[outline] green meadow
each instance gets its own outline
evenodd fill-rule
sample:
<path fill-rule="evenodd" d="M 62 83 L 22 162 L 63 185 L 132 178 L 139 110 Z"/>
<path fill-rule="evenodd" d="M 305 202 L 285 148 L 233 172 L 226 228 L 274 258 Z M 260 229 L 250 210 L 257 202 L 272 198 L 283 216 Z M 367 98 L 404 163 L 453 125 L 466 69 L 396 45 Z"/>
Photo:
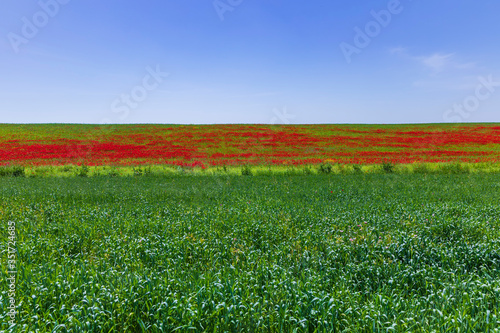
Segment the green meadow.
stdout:
<path fill-rule="evenodd" d="M 354 173 L 316 172 L 308 173 L 250 173 L 243 177 L 240 172 L 168 174 L 141 173 L 141 177 L 104 175 L 89 177 L 0 177 L 0 226 L 2 261 L 0 292 L 0 330 L 7 332 L 365 332 L 497 332 L 500 328 L 500 173 Z M 9 222 L 15 225 L 17 255 L 16 304 L 16 326 L 9 327 L 7 269 Z"/>

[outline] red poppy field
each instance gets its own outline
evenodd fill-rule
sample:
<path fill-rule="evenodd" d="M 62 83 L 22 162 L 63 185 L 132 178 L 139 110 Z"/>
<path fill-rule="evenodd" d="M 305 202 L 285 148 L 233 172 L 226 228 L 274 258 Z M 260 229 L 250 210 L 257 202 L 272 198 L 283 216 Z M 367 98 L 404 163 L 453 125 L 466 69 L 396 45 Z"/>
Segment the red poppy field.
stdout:
<path fill-rule="evenodd" d="M 204 167 L 226 165 L 293 165 L 316 164 L 325 162 L 347 164 L 376 164 L 384 162 L 399 164 L 426 162 L 471 162 L 500 162 L 500 124 L 352 125 L 66 125 L 42 124 L 20 125 L 2 124 L 0 128 L 0 165 L 7 165 L 111 165 L 171 165 Z"/>

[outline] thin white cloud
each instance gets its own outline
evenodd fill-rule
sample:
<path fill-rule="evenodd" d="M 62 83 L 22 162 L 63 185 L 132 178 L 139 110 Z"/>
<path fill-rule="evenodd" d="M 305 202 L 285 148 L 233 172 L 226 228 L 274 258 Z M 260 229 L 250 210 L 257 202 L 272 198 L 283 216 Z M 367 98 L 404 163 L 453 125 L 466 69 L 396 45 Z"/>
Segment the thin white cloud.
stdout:
<path fill-rule="evenodd" d="M 414 55 L 406 48 L 399 46 L 388 50 L 390 54 L 406 60 L 411 63 L 419 69 L 418 73 L 412 80 L 412 87 L 428 89 L 438 91 L 446 90 L 453 91 L 465 91 L 473 89 L 477 86 L 477 77 L 484 74 L 484 69 L 479 66 L 474 62 L 467 62 L 462 60 L 459 55 L 453 53 L 437 52 L 426 55 Z"/>
<path fill-rule="evenodd" d="M 454 70 L 464 70 L 477 69 L 477 64 L 473 62 L 463 62 L 459 60 L 455 53 L 449 53 L 437 52 L 429 55 L 421 56 L 417 56 L 410 54 L 407 48 L 401 47 L 396 47 L 389 50 L 391 54 L 403 57 L 411 60 L 421 65 L 430 70 L 435 74 L 447 71 Z"/>
<path fill-rule="evenodd" d="M 436 53 L 429 56 L 419 57 L 415 58 L 418 60 L 425 66 L 436 72 L 440 72 L 444 70 L 445 68 L 449 67 L 453 67 L 453 59 L 454 55 L 453 53 L 449 54 Z"/>
<path fill-rule="evenodd" d="M 392 54 L 399 55 L 407 55 L 407 49 L 403 47 L 396 47 L 391 49 L 388 51 Z"/>
<path fill-rule="evenodd" d="M 477 87 L 477 76 L 465 76 L 463 77 L 442 78 L 440 79 L 435 78 L 433 79 L 422 79 L 414 81 L 412 84 L 414 87 L 423 88 L 429 88 L 435 90 L 444 90 L 465 91 L 469 91 Z"/>
<path fill-rule="evenodd" d="M 477 64 L 473 62 L 471 62 L 467 63 L 457 64 L 456 67 L 460 69 L 473 69 L 477 68 Z"/>

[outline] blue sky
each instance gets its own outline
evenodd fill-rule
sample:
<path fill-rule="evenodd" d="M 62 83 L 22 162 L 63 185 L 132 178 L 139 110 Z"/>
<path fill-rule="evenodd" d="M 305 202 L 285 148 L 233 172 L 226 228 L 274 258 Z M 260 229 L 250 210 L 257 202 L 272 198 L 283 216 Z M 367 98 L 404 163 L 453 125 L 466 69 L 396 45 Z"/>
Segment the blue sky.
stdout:
<path fill-rule="evenodd" d="M 320 0 L 310 2 L 277 0 L 151 0 L 142 2 L 122 0 L 49 0 L 33 1 L 3 0 L 0 7 L 0 123 L 180 123 L 184 124 L 237 123 L 381 123 L 500 122 L 500 26 L 498 22 L 499 0 L 399 0 L 382 1 Z"/>

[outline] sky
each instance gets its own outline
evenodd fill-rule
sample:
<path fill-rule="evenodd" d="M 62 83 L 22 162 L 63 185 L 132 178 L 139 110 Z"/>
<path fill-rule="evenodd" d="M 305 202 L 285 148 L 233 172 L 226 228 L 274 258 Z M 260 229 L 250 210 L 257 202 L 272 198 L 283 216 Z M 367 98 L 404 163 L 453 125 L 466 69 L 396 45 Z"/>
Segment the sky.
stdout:
<path fill-rule="evenodd" d="M 333 0 L 298 1 L 282 0 L 156 0 L 141 1 L 119 0 L 2 0 L 0 7 L 0 123 L 154 123 L 177 124 L 250 123 L 269 124 L 374 123 L 500 122 L 500 25 L 498 21 L 499 0 Z"/>

